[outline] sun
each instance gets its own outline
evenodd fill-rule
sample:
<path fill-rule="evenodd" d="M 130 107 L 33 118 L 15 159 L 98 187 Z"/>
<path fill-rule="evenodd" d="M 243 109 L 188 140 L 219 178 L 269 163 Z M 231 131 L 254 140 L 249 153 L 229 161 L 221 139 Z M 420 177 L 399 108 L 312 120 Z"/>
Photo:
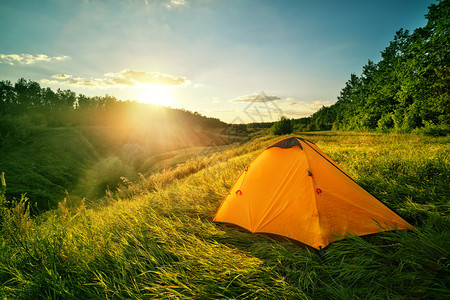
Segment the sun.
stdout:
<path fill-rule="evenodd" d="M 144 103 L 155 104 L 165 106 L 167 107 L 171 105 L 173 101 L 172 93 L 171 92 L 170 87 L 162 86 L 146 86 L 142 88 L 138 98 L 139 101 Z"/>

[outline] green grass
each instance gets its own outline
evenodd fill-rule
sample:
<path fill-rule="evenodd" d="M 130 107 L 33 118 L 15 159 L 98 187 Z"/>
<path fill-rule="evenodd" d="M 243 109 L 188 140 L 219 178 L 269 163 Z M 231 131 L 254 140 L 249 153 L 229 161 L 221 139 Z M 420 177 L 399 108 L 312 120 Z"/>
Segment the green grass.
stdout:
<path fill-rule="evenodd" d="M 72 191 L 77 184 L 77 180 L 92 163 L 99 159 L 99 153 L 79 130 L 75 128 L 65 127 L 63 128 L 47 128 L 37 131 L 23 143 L 0 148 L 0 168 L 5 174 L 8 185 L 7 193 L 9 197 L 15 197 L 20 199 L 21 194 L 26 193 L 32 202 L 34 212 L 42 212 L 57 207 L 57 203 L 63 199 L 66 190 Z"/>
<path fill-rule="evenodd" d="M 92 205 L 81 204 L 73 208 L 63 201 L 57 209 L 33 218 L 28 215 L 23 201 L 2 209 L 0 243 L 0 297 L 7 299 L 97 299 L 345 299 L 443 299 L 449 297 L 449 266 L 450 230 L 448 197 L 449 191 L 449 138 L 408 135 L 393 135 L 323 132 L 300 135 L 313 141 L 336 161 L 340 166 L 380 200 L 387 204 L 415 226 L 415 230 L 385 232 L 364 237 L 354 237 L 331 244 L 321 255 L 315 250 L 273 240 L 264 236 L 244 233 L 212 223 L 212 219 L 220 203 L 243 168 L 263 149 L 279 138 L 264 136 L 231 148 L 190 159 L 176 166 L 134 181 L 125 180 L 119 190 L 107 194 L 103 201 Z"/>
<path fill-rule="evenodd" d="M 213 152 L 229 147 L 227 140 L 220 136 L 219 129 L 212 130 L 199 128 L 197 131 L 178 129 L 163 138 L 156 136 L 158 129 L 152 128 L 140 128 L 96 126 L 39 127 L 29 125 L 21 128 L 28 133 L 22 136 L 16 132 L 15 139 L 21 141 L 5 143 L 0 139 L 0 171 L 4 172 L 8 182 L 7 197 L 20 199 L 25 192 L 32 205 L 32 214 L 38 214 L 57 207 L 59 202 L 69 195 L 68 206 L 78 205 L 84 197 L 88 203 L 93 203 L 105 195 L 105 191 L 116 189 L 124 177 L 134 181 L 139 178 L 139 173 L 148 174 L 163 170 L 185 161 L 203 151 L 210 142 L 220 145 Z M 11 123 L 11 127 L 20 125 L 17 121 Z M 235 136 L 239 140 L 244 137 Z"/>

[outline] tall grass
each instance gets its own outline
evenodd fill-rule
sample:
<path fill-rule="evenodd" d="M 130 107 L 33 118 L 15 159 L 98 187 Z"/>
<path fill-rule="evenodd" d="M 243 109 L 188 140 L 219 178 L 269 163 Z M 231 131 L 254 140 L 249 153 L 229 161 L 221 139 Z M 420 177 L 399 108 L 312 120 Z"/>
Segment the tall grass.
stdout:
<path fill-rule="evenodd" d="M 305 137 L 315 142 L 371 193 L 394 209 L 415 226 L 415 230 L 386 232 L 364 237 L 354 237 L 331 244 L 323 253 L 259 235 L 251 235 L 211 223 L 217 208 L 240 172 L 260 151 L 278 138 L 260 137 L 240 146 L 190 160 L 171 169 L 143 178 L 138 183 L 126 180 L 118 191 L 108 195 L 107 205 L 88 208 L 83 201 L 78 207 L 70 207 L 62 201 L 57 209 L 31 219 L 27 211 L 26 198 L 8 202 L 2 194 L 0 246 L 0 298 L 104 299 L 257 299 L 355 299 L 448 298 L 450 236 L 448 215 L 449 138 L 346 133 L 314 133 Z"/>

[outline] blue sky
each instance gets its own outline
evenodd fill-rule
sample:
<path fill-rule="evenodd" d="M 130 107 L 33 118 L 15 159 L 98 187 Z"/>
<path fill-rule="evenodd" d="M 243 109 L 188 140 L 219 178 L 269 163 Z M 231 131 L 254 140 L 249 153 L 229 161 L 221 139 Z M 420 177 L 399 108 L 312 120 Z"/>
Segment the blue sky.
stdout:
<path fill-rule="evenodd" d="M 195 0 L 112 0 L 108 1 L 90 0 L 41 0 L 37 1 L 1 0 L 0 8 L 0 80 L 16 81 L 22 77 L 39 82 L 44 87 L 68 89 L 90 96 L 110 94 L 120 99 L 156 103 L 195 111 L 230 122 L 273 121 L 281 114 L 296 118 L 310 115 L 322 106 L 333 104 L 351 73 L 359 74 L 369 59 L 378 61 L 382 50 L 386 47 L 400 28 L 413 30 L 426 24 L 427 7 L 436 1 L 416 0 L 331 1 Z"/>

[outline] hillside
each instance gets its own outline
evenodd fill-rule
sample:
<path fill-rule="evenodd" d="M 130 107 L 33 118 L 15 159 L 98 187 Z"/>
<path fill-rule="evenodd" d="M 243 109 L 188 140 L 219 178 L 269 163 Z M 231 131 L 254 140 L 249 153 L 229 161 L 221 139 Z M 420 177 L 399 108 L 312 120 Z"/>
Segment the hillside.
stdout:
<path fill-rule="evenodd" d="M 165 167 L 169 168 L 213 146 L 220 146 L 230 143 L 228 136 L 221 136 L 221 130 L 201 129 L 171 129 L 170 133 L 146 131 L 146 138 L 128 127 L 84 126 L 73 127 L 39 128 L 30 135 L 25 143 L 9 145 L 1 148 L 0 169 L 5 175 L 8 182 L 7 196 L 18 198 L 25 193 L 31 202 L 33 212 L 38 213 L 57 207 L 58 202 L 69 196 L 72 201 L 79 202 L 84 196 L 89 203 L 105 195 L 106 190 L 113 190 L 122 182 L 121 176 L 133 180 L 139 178 L 139 174 L 147 174 Z"/>
<path fill-rule="evenodd" d="M 26 193 L 38 211 L 43 211 L 56 207 L 55 204 L 63 199 L 65 191 L 70 191 L 74 189 L 78 180 L 89 166 L 100 159 L 100 153 L 84 135 L 76 128 L 50 128 L 34 133 L 24 145 L 4 147 L 1 150 L 0 168 L 5 174 L 8 185 L 7 196 L 19 198 L 21 194 Z"/>
<path fill-rule="evenodd" d="M 53 92 L 50 88 L 41 88 L 39 84 L 30 80 L 19 79 L 14 85 L 7 81 L 0 81 L 0 171 L 5 172 L 9 186 L 7 192 L 9 198 L 19 198 L 25 192 L 29 198 L 34 215 L 56 207 L 65 197 L 77 204 L 84 198 L 89 204 L 104 196 L 106 191 L 115 189 L 122 181 L 122 177 L 131 180 L 139 178 L 140 174 L 147 174 L 164 167 L 169 167 L 181 161 L 180 154 L 185 159 L 209 148 L 221 146 L 246 139 L 246 133 L 238 133 L 220 120 L 203 116 L 195 112 L 127 101 L 121 101 L 110 96 L 89 98 L 83 95 L 77 95 L 70 90 Z M 178 157 L 173 162 L 168 159 Z"/>
<path fill-rule="evenodd" d="M 354 237 L 331 244 L 321 255 L 315 250 L 273 240 L 261 235 L 251 235 L 211 223 L 215 212 L 239 173 L 260 151 L 278 139 L 271 136 L 259 137 L 241 145 L 189 160 L 170 169 L 144 177 L 137 181 L 127 181 L 100 204 L 88 209 L 83 203 L 71 208 L 63 201 L 57 209 L 31 219 L 25 211 L 23 202 L 16 203 L 10 209 L 2 208 L 0 243 L 3 249 L 0 253 L 0 297 L 5 298 L 59 298 L 70 299 L 91 298 L 144 299 L 149 298 L 214 299 L 231 298 L 294 299 L 407 298 L 442 299 L 449 296 L 449 252 L 450 246 L 448 192 L 450 173 L 448 137 L 429 137 L 401 134 L 370 134 L 350 132 L 297 133 L 313 141 L 359 183 L 377 198 L 391 207 L 414 226 L 415 230 L 386 232 L 364 237 Z"/>

